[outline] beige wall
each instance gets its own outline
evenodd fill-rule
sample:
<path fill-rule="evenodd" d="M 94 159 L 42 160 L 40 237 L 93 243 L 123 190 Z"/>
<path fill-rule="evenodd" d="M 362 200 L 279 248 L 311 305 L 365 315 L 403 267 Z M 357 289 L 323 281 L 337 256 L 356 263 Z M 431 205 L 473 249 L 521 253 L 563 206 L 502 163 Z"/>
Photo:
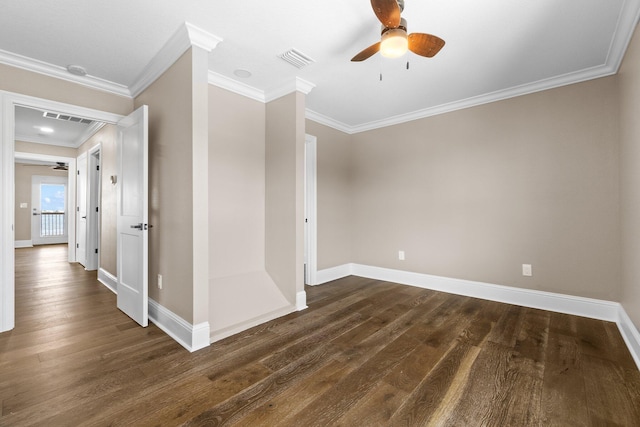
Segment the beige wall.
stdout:
<path fill-rule="evenodd" d="M 352 151 L 351 136 L 347 134 L 309 120 L 306 120 L 306 133 L 317 137 L 317 151 L 316 155 L 317 167 L 317 257 L 319 270 L 342 265 L 352 262 L 352 181 Z"/>
<path fill-rule="evenodd" d="M 255 271 L 264 270 L 265 256 L 265 105 L 261 103 L 214 86 L 209 86 L 210 106 L 209 137 L 210 141 L 209 160 L 210 227 L 209 232 L 210 249 L 209 260 L 211 278 L 218 278 L 237 275 Z"/>
<path fill-rule="evenodd" d="M 605 78 L 353 135 L 353 261 L 357 263 L 484 282 L 612 300 L 619 300 L 620 223 L 619 217 L 616 78 Z M 533 277 L 523 277 L 520 270 L 523 263 L 533 264 Z M 406 261 L 398 261 L 398 250 L 406 251 Z"/>
<path fill-rule="evenodd" d="M 208 322 L 210 314 L 209 299 L 209 177 L 209 121 L 208 62 L 209 52 L 197 47 L 191 47 L 192 61 L 192 116 L 192 162 L 193 204 L 192 208 L 193 228 L 193 259 L 192 263 L 193 273 L 193 293 L 192 297 L 193 311 L 193 324 L 196 325 Z"/>
<path fill-rule="evenodd" d="M 621 137 L 620 156 L 621 215 L 622 221 L 622 288 L 621 303 L 637 327 L 640 327 L 640 118 L 640 33 L 637 29 L 627 51 L 618 76 L 619 84 Z"/>
<path fill-rule="evenodd" d="M 153 227 L 149 231 L 149 297 L 194 325 L 208 320 L 208 176 L 206 168 L 208 161 L 208 117 L 206 75 L 206 54 L 199 49 L 194 48 L 189 50 L 159 78 L 134 100 L 136 108 L 144 104 L 149 105 L 149 220 Z M 163 275 L 163 290 L 157 288 L 157 274 Z"/>
<path fill-rule="evenodd" d="M 192 319 L 193 272 L 192 267 L 192 242 L 193 226 L 191 211 L 193 205 L 192 192 L 192 140 L 191 51 L 188 51 L 157 80 L 135 99 L 135 109 L 144 104 L 149 105 L 149 223 L 154 226 L 149 231 L 149 297 L 191 323 Z M 163 274 L 163 291 L 157 288 L 157 274 Z"/>
<path fill-rule="evenodd" d="M 100 204 L 101 213 L 100 218 L 100 230 L 99 267 L 117 278 L 117 224 L 116 220 L 117 208 L 117 200 L 116 195 L 117 187 L 110 182 L 110 176 L 117 175 L 116 152 L 117 126 L 107 124 L 77 149 L 77 156 L 100 144 L 101 199 Z"/>
<path fill-rule="evenodd" d="M 132 111 L 133 102 L 131 98 L 125 97 L 94 89 L 70 82 L 2 64 L 0 64 L 0 90 L 7 91 L 79 106 L 125 115 Z"/>
<path fill-rule="evenodd" d="M 254 325 L 257 319 L 262 319 L 276 312 L 289 312 L 291 304 L 265 270 L 265 181 L 265 131 L 266 105 L 214 86 L 209 87 L 209 185 L 210 303 L 210 313 L 211 339 L 217 340 L 234 332 Z"/>
<path fill-rule="evenodd" d="M 303 181 L 305 130 L 304 119 L 304 94 L 295 92 L 266 104 L 266 227 L 266 270 L 285 296 L 291 303 L 295 303 L 296 293 L 304 289 L 303 267 L 304 263 L 303 247 L 304 239 L 303 221 L 304 217 L 304 196 Z"/>
<path fill-rule="evenodd" d="M 16 163 L 15 168 L 15 241 L 31 240 L 32 200 L 32 176 L 45 176 L 68 177 L 67 171 L 57 171 L 48 166 L 39 166 Z M 27 208 L 20 208 L 20 203 L 27 203 Z"/>

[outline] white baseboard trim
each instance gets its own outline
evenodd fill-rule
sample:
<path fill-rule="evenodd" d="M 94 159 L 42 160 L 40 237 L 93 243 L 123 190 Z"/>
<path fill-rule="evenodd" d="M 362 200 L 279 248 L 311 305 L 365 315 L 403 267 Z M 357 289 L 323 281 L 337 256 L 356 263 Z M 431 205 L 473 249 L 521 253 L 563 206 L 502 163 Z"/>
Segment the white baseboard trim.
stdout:
<path fill-rule="evenodd" d="M 34 239 L 33 237 L 32 240 L 33 245 L 41 245 L 60 244 L 64 244 L 68 243 L 68 237 L 64 236 L 66 237 L 50 238 L 46 238 L 46 240 L 43 240 L 39 238 Z"/>
<path fill-rule="evenodd" d="M 14 248 L 29 248 L 33 247 L 33 243 L 32 240 L 17 240 L 16 239 Z"/>
<path fill-rule="evenodd" d="M 117 278 L 107 271 L 99 267 L 98 272 L 98 281 L 100 282 L 115 294 L 117 294 Z"/>
<path fill-rule="evenodd" d="M 317 271 L 316 276 L 316 281 L 315 285 L 323 284 L 328 282 L 346 277 L 353 274 L 352 271 L 352 266 L 355 264 L 345 264 L 338 266 L 329 268 Z"/>
<path fill-rule="evenodd" d="M 404 271 L 351 263 L 325 270 L 318 271 L 319 283 L 323 283 L 352 275 L 403 284 L 433 290 L 544 310 L 592 318 L 616 323 L 633 357 L 640 370 L 640 334 L 620 303 L 616 302 L 573 296 L 543 291 L 519 288 Z"/>
<path fill-rule="evenodd" d="M 306 293 L 305 291 L 301 291 L 296 294 L 296 307 L 297 311 L 300 311 L 305 309 L 309 307 L 307 306 L 306 301 Z"/>
<path fill-rule="evenodd" d="M 625 342 L 638 368 L 640 369 L 640 333 L 627 314 L 622 305 L 620 305 L 619 312 L 619 317 L 617 323 L 618 327 Z"/>
<path fill-rule="evenodd" d="M 177 315 L 155 301 L 149 297 L 148 302 L 148 315 L 150 320 L 181 345 L 191 352 L 201 349 L 209 345 L 209 324 L 206 322 L 196 325 L 192 325 Z M 117 295 L 117 278 L 105 270 L 101 268 L 98 271 L 98 280 L 107 288 Z"/>
<path fill-rule="evenodd" d="M 203 322 L 196 325 L 191 324 L 154 300 L 149 298 L 148 314 L 151 321 L 157 326 L 185 348 L 191 352 L 207 347 L 210 343 L 209 337 L 210 333 L 209 322 Z"/>
<path fill-rule="evenodd" d="M 258 325 L 289 314 L 299 310 L 295 305 L 289 305 L 265 314 L 234 325 L 211 332 L 210 339 L 211 343 L 221 340 L 237 333 L 241 332 Z"/>
<path fill-rule="evenodd" d="M 351 267 L 353 275 L 403 284 L 439 291 L 527 307 L 615 322 L 617 321 L 620 304 L 616 302 L 573 296 L 543 291 L 519 288 L 472 281 L 376 267 L 355 264 Z"/>

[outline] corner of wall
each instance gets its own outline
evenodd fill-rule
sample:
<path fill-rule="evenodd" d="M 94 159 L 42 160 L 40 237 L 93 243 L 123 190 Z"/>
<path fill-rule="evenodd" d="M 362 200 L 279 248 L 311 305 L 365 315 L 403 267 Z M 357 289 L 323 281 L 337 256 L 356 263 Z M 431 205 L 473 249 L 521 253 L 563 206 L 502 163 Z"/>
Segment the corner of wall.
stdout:
<path fill-rule="evenodd" d="M 210 345 L 210 328 L 208 322 L 203 322 L 196 324 L 191 324 L 157 302 L 150 298 L 149 301 L 149 319 L 157 326 L 190 352 L 196 351 Z"/>

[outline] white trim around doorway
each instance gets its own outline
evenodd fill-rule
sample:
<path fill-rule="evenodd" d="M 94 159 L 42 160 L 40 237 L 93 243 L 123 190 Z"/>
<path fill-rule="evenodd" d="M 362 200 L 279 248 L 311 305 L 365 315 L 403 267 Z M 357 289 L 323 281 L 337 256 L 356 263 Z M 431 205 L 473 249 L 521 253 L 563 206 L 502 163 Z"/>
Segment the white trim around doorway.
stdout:
<path fill-rule="evenodd" d="M 317 137 L 307 134 L 305 136 L 305 149 L 304 153 L 305 163 L 304 181 L 305 191 L 305 222 L 304 226 L 305 252 L 305 284 L 310 285 L 317 285 Z"/>
<path fill-rule="evenodd" d="M 0 90 L 0 220 L 0 333 L 14 328 L 15 322 L 15 285 L 14 281 L 15 267 L 14 263 L 15 239 L 14 221 L 15 179 L 14 173 L 15 129 L 15 106 L 21 106 L 64 113 L 107 123 L 116 123 L 122 116 L 120 115 L 78 106 Z"/>

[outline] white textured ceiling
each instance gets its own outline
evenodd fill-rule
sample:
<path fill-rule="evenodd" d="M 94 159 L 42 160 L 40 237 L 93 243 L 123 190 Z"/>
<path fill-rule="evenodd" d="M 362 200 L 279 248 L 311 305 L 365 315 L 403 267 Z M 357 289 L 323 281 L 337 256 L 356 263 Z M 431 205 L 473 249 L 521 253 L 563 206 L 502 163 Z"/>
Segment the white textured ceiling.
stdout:
<path fill-rule="evenodd" d="M 70 147 L 77 148 L 87 139 L 101 127 L 103 123 L 81 123 L 44 116 L 44 111 L 19 106 L 15 108 L 15 127 L 14 131 L 16 140 L 37 143 Z M 51 133 L 41 131 L 42 127 L 53 129 Z"/>
<path fill-rule="evenodd" d="M 266 93 L 298 77 L 316 85 L 307 97 L 308 116 L 347 131 L 356 131 L 615 73 L 637 22 L 640 0 L 406 0 L 403 16 L 408 22 L 409 32 L 427 32 L 443 38 L 446 44 L 439 54 L 429 60 L 409 53 L 403 58 L 392 60 L 377 55 L 361 63 L 350 63 L 350 58 L 379 39 L 380 26 L 373 13 L 369 0 L 282 0 L 275 2 L 260 0 L 231 1 L 205 0 L 119 0 L 103 1 L 71 0 L 0 0 L 0 58 L 18 55 L 56 67 L 78 64 L 86 68 L 90 76 L 128 88 L 135 84 L 146 66 L 185 21 L 223 39 L 209 56 L 209 70 Z M 315 59 L 314 63 L 300 70 L 282 61 L 277 56 L 292 47 Z M 235 69 L 248 69 L 253 75 L 245 79 L 234 76 Z"/>

